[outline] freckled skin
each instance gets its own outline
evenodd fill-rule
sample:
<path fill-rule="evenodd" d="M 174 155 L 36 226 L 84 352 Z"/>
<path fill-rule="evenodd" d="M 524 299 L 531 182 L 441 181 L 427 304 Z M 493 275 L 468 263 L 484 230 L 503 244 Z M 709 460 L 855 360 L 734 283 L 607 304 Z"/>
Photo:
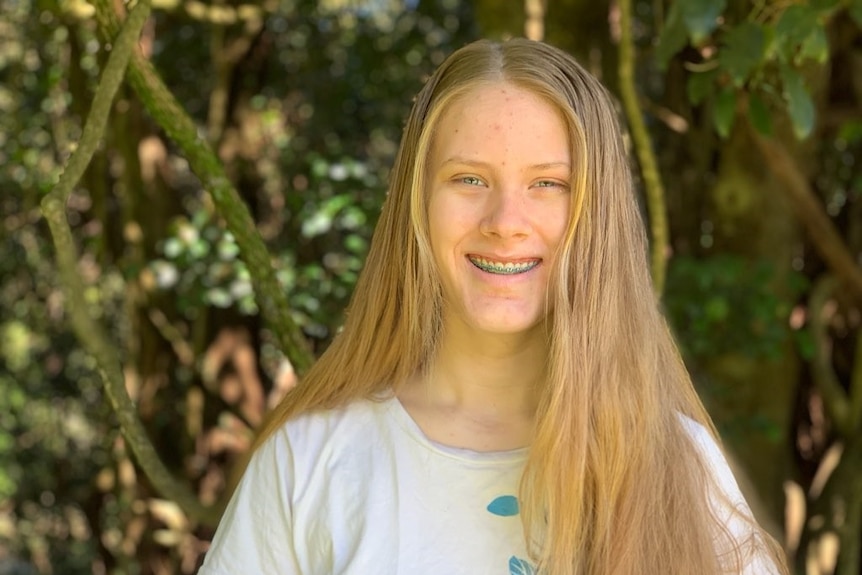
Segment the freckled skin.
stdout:
<path fill-rule="evenodd" d="M 441 118 L 430 159 L 429 228 L 432 250 L 440 272 L 444 290 L 444 322 L 455 322 L 473 333 L 530 333 L 544 319 L 546 291 L 554 253 L 568 223 L 571 156 L 566 127 L 560 114 L 551 104 L 529 91 L 505 85 L 496 84 L 477 88 L 453 103 Z M 510 262 L 540 261 L 539 265 L 524 273 L 503 275 L 482 271 L 469 259 L 476 256 L 503 263 Z"/>

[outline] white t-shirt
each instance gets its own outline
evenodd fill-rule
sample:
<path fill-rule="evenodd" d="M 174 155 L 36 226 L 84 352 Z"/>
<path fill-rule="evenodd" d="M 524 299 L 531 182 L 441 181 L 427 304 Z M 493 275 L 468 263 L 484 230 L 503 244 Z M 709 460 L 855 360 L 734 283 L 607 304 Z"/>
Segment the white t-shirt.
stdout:
<path fill-rule="evenodd" d="M 488 453 L 448 447 L 429 440 L 395 397 L 381 402 L 357 401 L 341 409 L 304 414 L 288 422 L 256 451 L 223 517 L 198 575 L 534 575 L 535 569 L 527 560 L 516 496 L 528 449 Z M 732 501 L 746 505 L 725 459 L 705 429 L 688 419 L 686 425 Z M 757 575 L 777 573 L 764 559 L 751 564 L 745 575 Z"/>

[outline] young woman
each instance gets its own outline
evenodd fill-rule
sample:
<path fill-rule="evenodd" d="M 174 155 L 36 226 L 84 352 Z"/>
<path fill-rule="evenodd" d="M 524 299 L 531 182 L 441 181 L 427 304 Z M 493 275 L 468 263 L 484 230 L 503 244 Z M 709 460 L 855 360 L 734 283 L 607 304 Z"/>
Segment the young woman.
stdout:
<path fill-rule="evenodd" d="M 567 55 L 545 44 L 515 39 L 504 43 L 476 42 L 452 54 L 427 82 L 413 106 L 391 177 L 391 187 L 341 334 L 263 426 L 253 457 L 220 525 L 201 574 L 491 575 L 770 574 L 786 572 L 775 543 L 755 524 L 716 442 L 714 429 L 697 397 L 651 290 L 644 228 L 634 199 L 626 154 L 610 97 L 600 84 Z"/>

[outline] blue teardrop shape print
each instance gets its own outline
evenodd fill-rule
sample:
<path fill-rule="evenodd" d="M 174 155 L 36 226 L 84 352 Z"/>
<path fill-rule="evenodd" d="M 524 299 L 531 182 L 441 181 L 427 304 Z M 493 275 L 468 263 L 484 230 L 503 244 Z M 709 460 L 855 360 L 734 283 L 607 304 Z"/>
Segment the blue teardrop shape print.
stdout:
<path fill-rule="evenodd" d="M 487 510 L 491 513 L 499 516 L 506 517 L 518 515 L 519 511 L 519 506 L 517 498 L 511 495 L 505 495 L 496 498 L 487 506 Z"/>

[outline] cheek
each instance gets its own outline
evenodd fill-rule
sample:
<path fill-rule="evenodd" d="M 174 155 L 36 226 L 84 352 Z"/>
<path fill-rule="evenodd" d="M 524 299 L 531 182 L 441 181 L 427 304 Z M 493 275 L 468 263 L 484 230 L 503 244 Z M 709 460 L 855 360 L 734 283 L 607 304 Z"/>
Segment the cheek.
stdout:
<path fill-rule="evenodd" d="M 543 210 L 536 222 L 546 243 L 551 246 L 555 246 L 564 240 L 569 224 L 569 208 L 568 203 L 561 203 Z"/>
<path fill-rule="evenodd" d="M 449 257 L 465 233 L 468 223 L 463 210 L 458 208 L 453 202 L 437 201 L 432 200 L 428 206 L 429 238 L 436 258 L 445 258 Z"/>
<path fill-rule="evenodd" d="M 428 235 L 433 257 L 438 265 L 443 263 L 446 256 L 449 232 L 450 233 L 446 207 L 440 202 L 432 199 L 429 203 L 428 208 Z"/>
<path fill-rule="evenodd" d="M 427 210 L 428 236 L 432 249 L 436 252 L 440 240 L 442 223 L 441 218 L 441 212 L 439 202 L 436 202 L 432 199 L 428 204 Z"/>
<path fill-rule="evenodd" d="M 556 245 L 564 241 L 566 234 L 569 222 L 568 214 L 566 213 L 564 217 L 560 217 L 556 223 L 556 227 L 554 231 L 554 239 Z"/>

